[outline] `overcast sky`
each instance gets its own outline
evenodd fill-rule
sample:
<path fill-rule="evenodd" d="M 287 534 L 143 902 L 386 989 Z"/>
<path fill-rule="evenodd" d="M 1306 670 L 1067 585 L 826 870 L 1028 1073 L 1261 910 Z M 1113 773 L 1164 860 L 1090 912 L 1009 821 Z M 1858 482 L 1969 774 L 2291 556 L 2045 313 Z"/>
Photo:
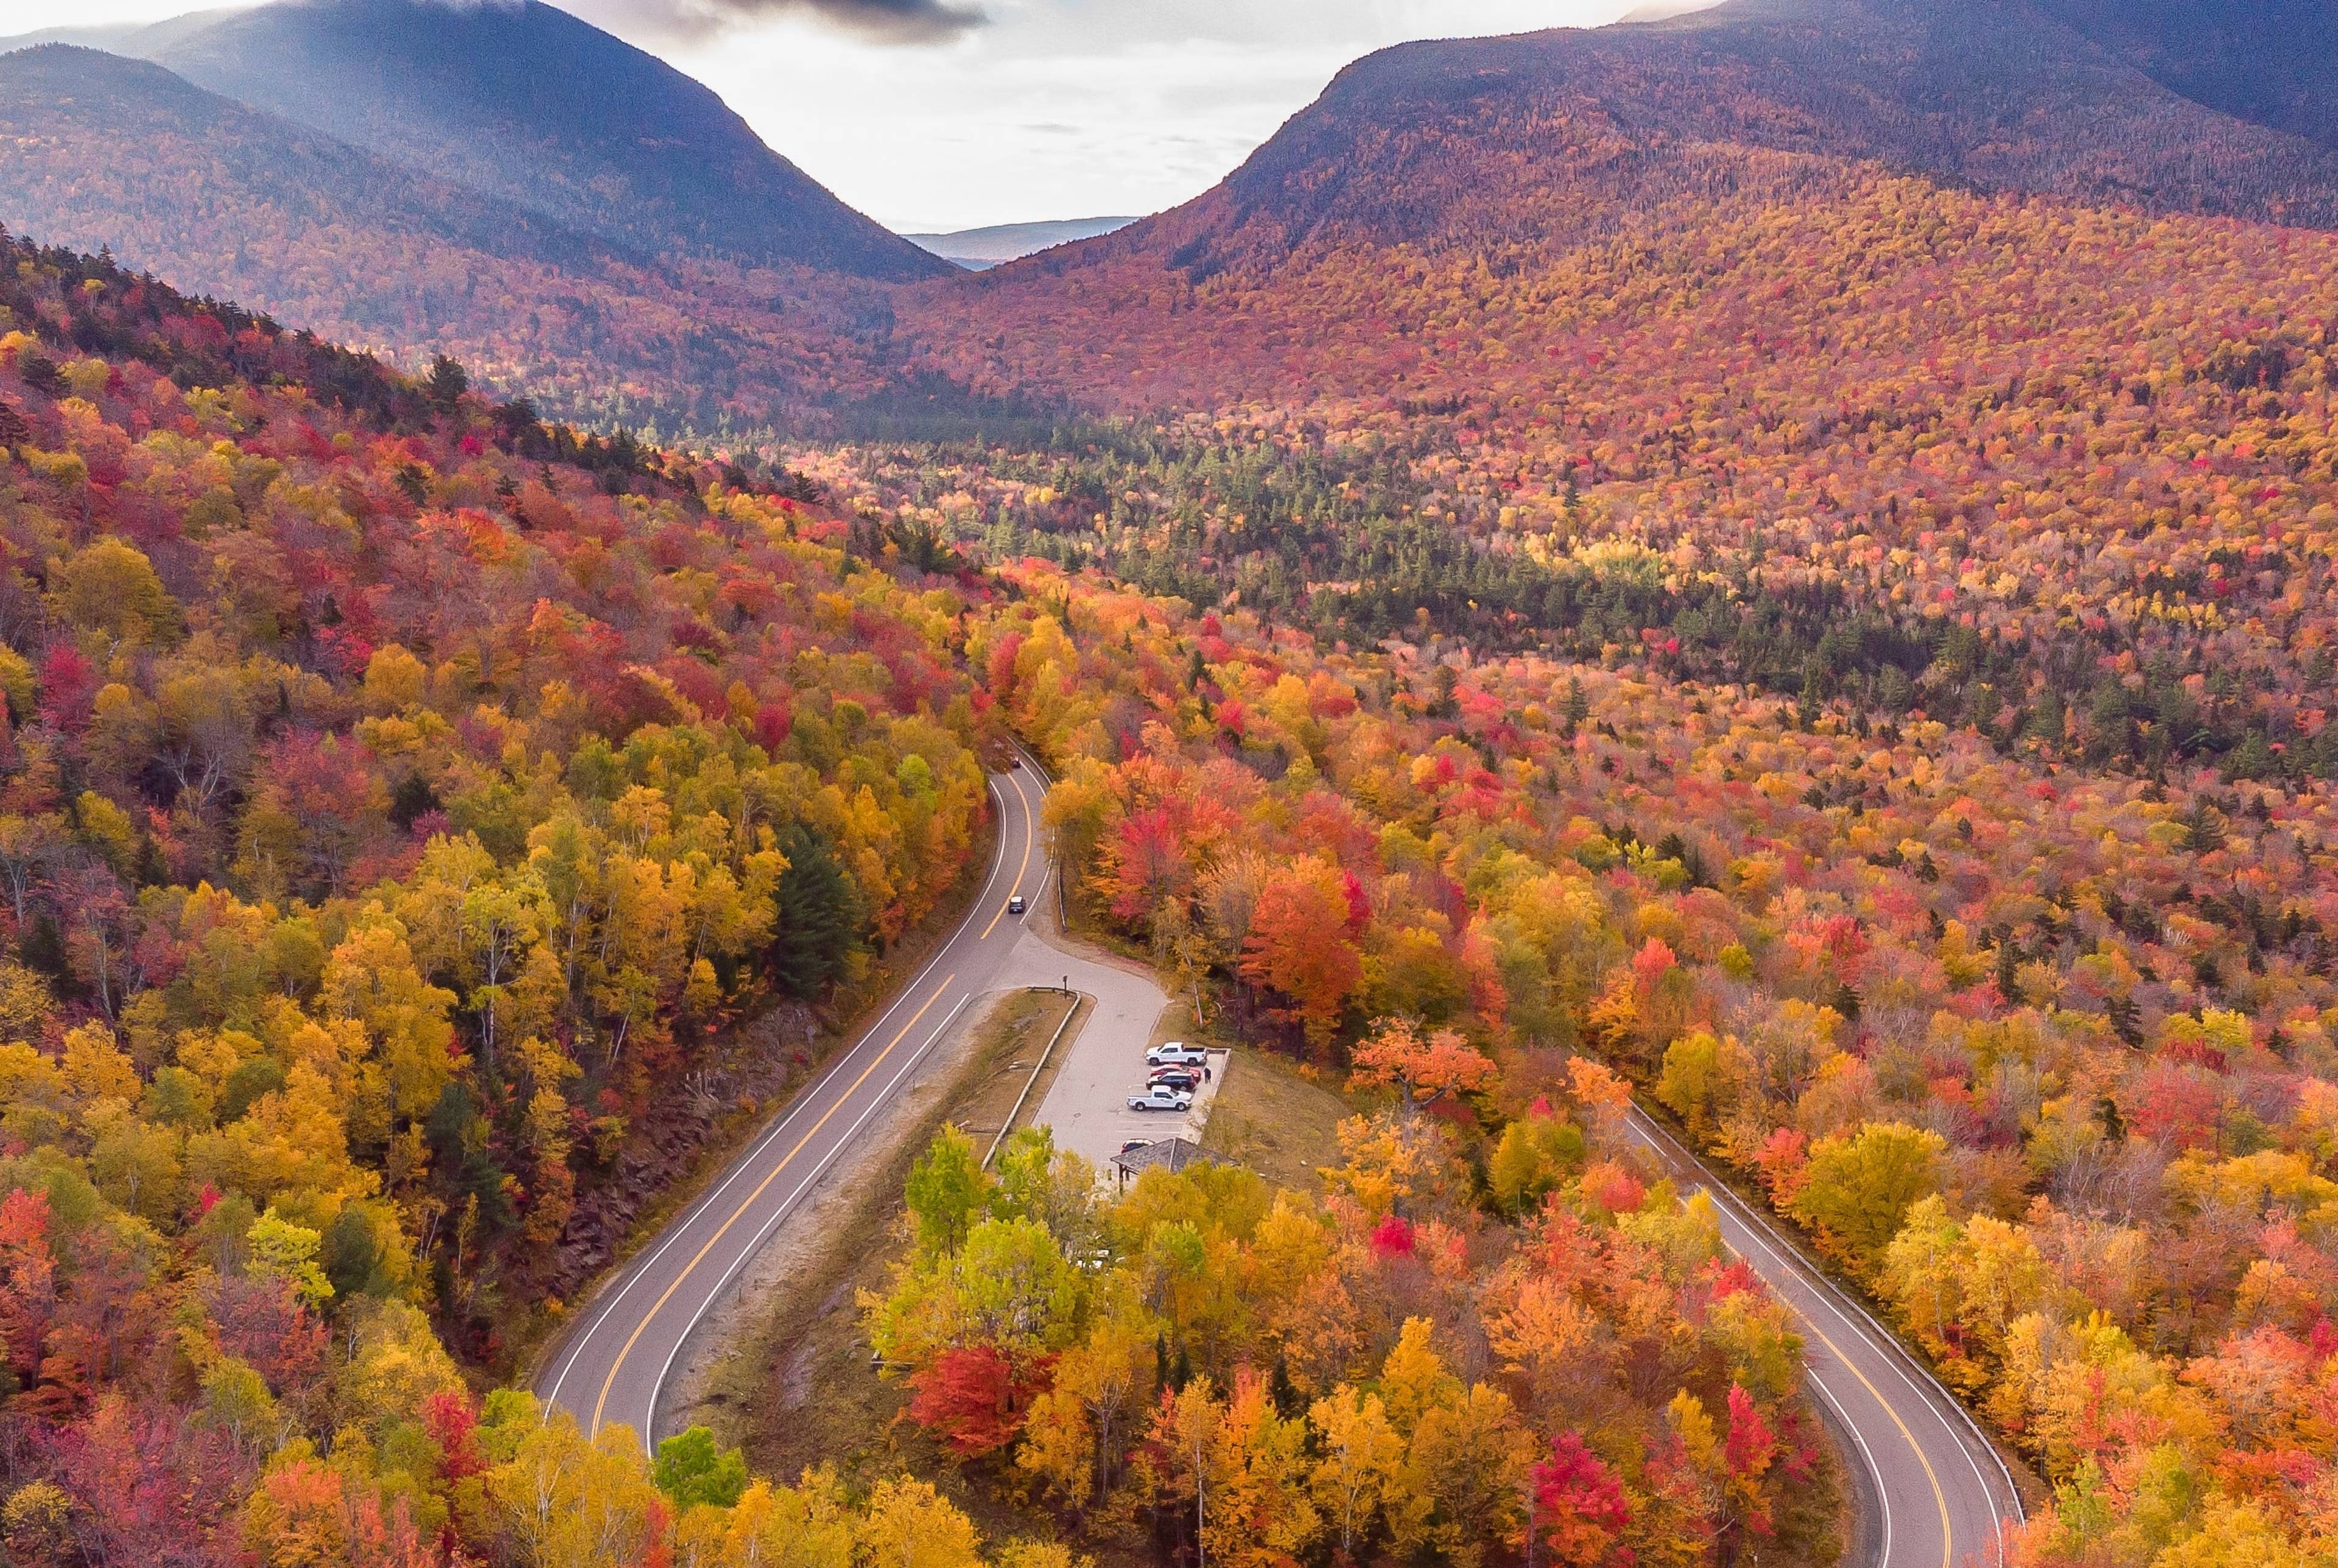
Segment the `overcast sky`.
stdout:
<path fill-rule="evenodd" d="M 658 54 L 712 86 L 771 144 L 856 206 L 897 230 L 954 229 L 996 222 L 1154 211 L 1204 191 L 1316 94 L 1341 64 L 1371 49 L 1409 39 L 1606 23 L 1636 7 L 1642 0 L 555 0 L 561 5 Z M 155 18 L 201 7 L 201 0 L 74 0 L 74 21 L 93 23 Z M 0 35 L 60 21 L 55 0 L 0 0 Z"/>

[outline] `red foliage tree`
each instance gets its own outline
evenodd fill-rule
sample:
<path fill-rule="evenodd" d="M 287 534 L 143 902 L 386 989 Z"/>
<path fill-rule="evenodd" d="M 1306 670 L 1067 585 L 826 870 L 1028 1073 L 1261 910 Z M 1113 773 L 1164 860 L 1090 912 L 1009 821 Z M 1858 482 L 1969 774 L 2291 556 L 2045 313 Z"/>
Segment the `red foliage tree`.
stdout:
<path fill-rule="evenodd" d="M 994 1346 L 978 1345 L 947 1349 L 912 1378 L 914 1393 L 909 1407 L 913 1418 L 943 1439 L 959 1455 L 971 1458 L 994 1452 L 1012 1442 L 1020 1431 L 1032 1398 L 1044 1390 L 1046 1381 L 1043 1368 L 1018 1366 Z"/>
<path fill-rule="evenodd" d="M 1553 1563 L 1563 1568 L 1600 1568 L 1617 1560 L 1618 1541 L 1631 1514 L 1617 1474 L 1587 1447 L 1579 1433 L 1567 1431 L 1554 1438 L 1550 1456 L 1537 1465 L 1532 1473 L 1535 1523 Z"/>
<path fill-rule="evenodd" d="M 1321 861 L 1307 861 L 1277 872 L 1260 890 L 1240 966 L 1244 978 L 1292 998 L 1291 1014 L 1319 1050 L 1328 1048 L 1341 1008 L 1361 977 L 1361 958 L 1350 935 L 1351 910 L 1342 875 Z"/>

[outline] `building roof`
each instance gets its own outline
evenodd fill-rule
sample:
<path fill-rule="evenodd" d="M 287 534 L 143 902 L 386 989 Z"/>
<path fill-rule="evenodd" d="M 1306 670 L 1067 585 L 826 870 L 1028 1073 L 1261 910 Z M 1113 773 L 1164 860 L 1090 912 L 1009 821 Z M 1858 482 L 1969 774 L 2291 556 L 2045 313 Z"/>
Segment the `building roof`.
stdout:
<path fill-rule="evenodd" d="M 1124 1180 L 1148 1169 L 1160 1168 L 1174 1173 L 1198 1163 L 1218 1163 L 1216 1158 L 1203 1151 L 1199 1144 L 1183 1137 L 1173 1137 L 1144 1144 L 1115 1156 L 1110 1162 Z"/>

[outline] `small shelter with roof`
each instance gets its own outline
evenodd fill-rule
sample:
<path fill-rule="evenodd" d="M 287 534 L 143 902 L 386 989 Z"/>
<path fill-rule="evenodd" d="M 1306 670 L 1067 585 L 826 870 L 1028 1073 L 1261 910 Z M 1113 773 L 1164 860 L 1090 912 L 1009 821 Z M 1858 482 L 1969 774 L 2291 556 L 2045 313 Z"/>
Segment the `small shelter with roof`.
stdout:
<path fill-rule="evenodd" d="M 1220 1164 L 1218 1158 L 1203 1151 L 1198 1143 L 1179 1135 L 1128 1148 L 1114 1157 L 1110 1163 L 1119 1188 L 1125 1191 L 1129 1182 L 1149 1169 L 1163 1169 L 1174 1174 L 1197 1164 Z"/>

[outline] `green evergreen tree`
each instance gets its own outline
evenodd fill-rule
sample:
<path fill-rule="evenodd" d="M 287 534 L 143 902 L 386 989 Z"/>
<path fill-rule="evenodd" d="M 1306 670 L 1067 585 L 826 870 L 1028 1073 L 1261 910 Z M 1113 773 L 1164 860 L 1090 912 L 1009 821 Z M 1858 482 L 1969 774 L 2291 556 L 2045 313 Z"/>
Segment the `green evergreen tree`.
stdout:
<path fill-rule="evenodd" d="M 821 833 L 797 823 L 781 844 L 790 865 L 778 879 L 774 893 L 777 913 L 776 929 L 769 949 L 773 982 L 786 994 L 799 997 L 816 996 L 843 975 L 860 938 L 861 922 L 857 892 Z"/>
<path fill-rule="evenodd" d="M 432 407 L 442 414 L 453 412 L 459 399 L 468 389 L 467 374 L 459 363 L 444 355 L 435 356 L 423 385 L 424 395 Z"/>

